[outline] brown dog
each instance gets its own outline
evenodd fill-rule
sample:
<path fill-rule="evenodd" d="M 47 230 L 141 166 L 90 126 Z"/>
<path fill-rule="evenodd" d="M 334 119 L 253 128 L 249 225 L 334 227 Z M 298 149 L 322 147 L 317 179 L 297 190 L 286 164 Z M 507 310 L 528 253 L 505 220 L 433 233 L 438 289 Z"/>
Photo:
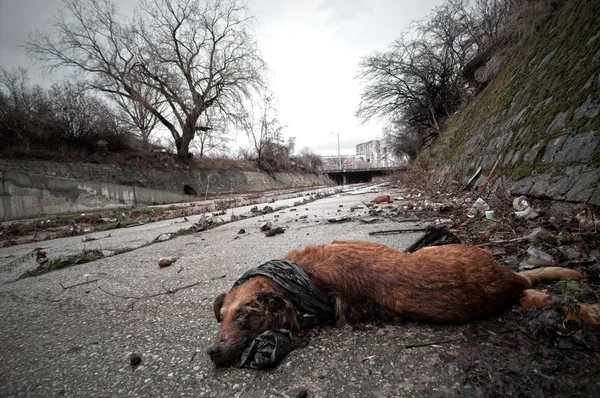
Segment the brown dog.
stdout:
<path fill-rule="evenodd" d="M 413 253 L 404 253 L 380 244 L 364 241 L 336 241 L 325 245 L 313 245 L 288 253 L 284 258 L 298 264 L 306 273 L 314 285 L 334 301 L 338 321 L 359 322 L 377 319 L 387 321 L 397 317 L 419 321 L 442 323 L 457 323 L 492 315 L 514 303 L 537 281 L 566 278 L 575 279 L 584 278 L 578 271 L 557 267 L 547 267 L 519 273 L 515 273 L 498 264 L 487 251 L 471 246 L 456 244 L 423 248 Z M 299 328 L 297 311 L 288 292 L 269 277 L 258 275 L 218 296 L 214 304 L 215 315 L 221 326 L 215 342 L 207 351 L 215 365 L 222 365 L 233 361 L 249 342 L 265 331 L 283 328 L 294 331 Z"/>

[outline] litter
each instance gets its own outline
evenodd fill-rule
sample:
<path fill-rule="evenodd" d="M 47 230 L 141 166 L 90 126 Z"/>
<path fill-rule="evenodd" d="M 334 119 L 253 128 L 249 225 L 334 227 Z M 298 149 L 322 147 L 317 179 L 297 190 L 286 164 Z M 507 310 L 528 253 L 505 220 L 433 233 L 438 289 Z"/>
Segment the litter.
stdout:
<path fill-rule="evenodd" d="M 552 266 L 557 264 L 551 255 L 533 246 L 531 246 L 527 249 L 527 253 L 521 265 L 522 267 L 527 268 L 534 268 L 542 266 Z"/>
<path fill-rule="evenodd" d="M 528 206 L 525 210 L 519 211 L 514 212 L 514 213 L 517 218 L 521 218 L 528 219 L 530 220 L 538 217 L 539 215 L 533 208 L 529 207 Z"/>
<path fill-rule="evenodd" d="M 513 208 L 517 211 L 522 211 L 530 207 L 526 197 L 525 196 L 521 196 L 516 198 L 513 200 Z"/>
<path fill-rule="evenodd" d="M 472 218 L 487 211 L 491 210 L 489 205 L 483 199 L 479 198 L 478 198 L 471 208 L 467 214 L 467 217 Z"/>
<path fill-rule="evenodd" d="M 391 201 L 391 197 L 388 195 L 381 195 L 374 198 L 372 202 L 377 204 L 382 203 L 388 203 Z"/>
<path fill-rule="evenodd" d="M 250 345 L 241 353 L 236 366 L 241 367 L 247 366 L 252 369 L 263 369 L 274 366 L 282 360 L 291 350 L 293 346 L 292 336 L 290 330 L 280 329 L 278 330 L 271 330 L 264 332 L 252 341 Z"/>
<path fill-rule="evenodd" d="M 441 228 L 435 227 L 428 227 L 424 235 L 404 251 L 405 252 L 411 253 L 420 249 L 424 247 L 431 246 L 436 246 L 448 244 L 461 243 L 460 238 L 453 234 L 447 229 L 442 227 Z"/>

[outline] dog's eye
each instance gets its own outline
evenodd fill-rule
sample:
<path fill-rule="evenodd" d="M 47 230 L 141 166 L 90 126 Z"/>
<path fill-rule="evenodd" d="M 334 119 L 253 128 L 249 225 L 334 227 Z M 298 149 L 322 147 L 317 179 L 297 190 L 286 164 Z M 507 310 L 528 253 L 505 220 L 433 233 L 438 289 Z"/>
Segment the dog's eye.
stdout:
<path fill-rule="evenodd" d="M 250 325 L 250 324 L 248 320 L 248 314 L 245 312 L 239 311 L 235 316 L 235 321 L 238 326 L 241 330 L 245 330 L 249 329 Z"/>

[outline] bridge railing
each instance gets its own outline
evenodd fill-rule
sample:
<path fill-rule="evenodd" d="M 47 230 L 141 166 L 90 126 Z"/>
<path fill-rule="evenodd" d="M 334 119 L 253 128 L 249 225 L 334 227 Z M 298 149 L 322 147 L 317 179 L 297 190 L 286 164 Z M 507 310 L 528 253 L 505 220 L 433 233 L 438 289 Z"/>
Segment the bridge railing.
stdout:
<path fill-rule="evenodd" d="M 406 166 L 400 163 L 386 162 L 355 162 L 343 164 L 341 165 L 341 169 L 338 164 L 323 164 L 322 170 L 326 172 L 341 171 L 361 170 L 378 169 L 388 169 L 401 168 Z"/>

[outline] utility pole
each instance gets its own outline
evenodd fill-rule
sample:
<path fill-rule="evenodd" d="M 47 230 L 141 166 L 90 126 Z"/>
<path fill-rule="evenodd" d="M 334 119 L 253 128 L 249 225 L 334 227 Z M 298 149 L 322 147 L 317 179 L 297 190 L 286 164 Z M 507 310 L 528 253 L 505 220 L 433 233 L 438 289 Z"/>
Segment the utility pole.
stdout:
<path fill-rule="evenodd" d="M 340 142 L 339 133 L 330 133 L 333 134 L 337 134 L 338 148 L 338 167 L 341 171 L 342 167 L 341 157 L 340 150 Z"/>

